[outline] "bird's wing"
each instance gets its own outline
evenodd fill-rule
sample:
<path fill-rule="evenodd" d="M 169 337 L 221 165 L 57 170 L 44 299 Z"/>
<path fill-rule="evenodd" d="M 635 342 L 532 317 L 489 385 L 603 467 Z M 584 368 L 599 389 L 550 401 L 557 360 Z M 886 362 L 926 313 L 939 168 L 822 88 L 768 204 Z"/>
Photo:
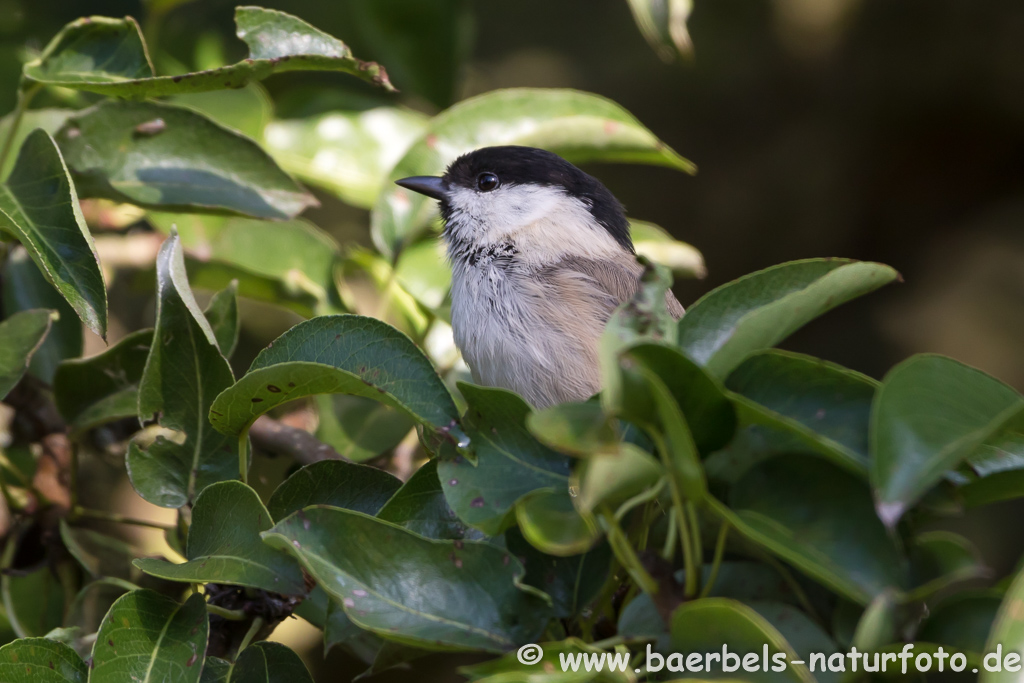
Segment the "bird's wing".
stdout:
<path fill-rule="evenodd" d="M 632 298 L 639 289 L 639 279 L 643 271 L 643 266 L 632 257 L 624 255 L 622 259 L 610 260 L 597 260 L 581 258 L 568 258 L 546 269 L 540 276 L 563 280 L 574 279 L 589 281 L 607 296 L 607 313 L 605 320 L 617 306 Z M 666 302 L 669 313 L 677 320 L 683 315 L 684 309 L 672 292 L 668 291 L 666 295 Z"/>

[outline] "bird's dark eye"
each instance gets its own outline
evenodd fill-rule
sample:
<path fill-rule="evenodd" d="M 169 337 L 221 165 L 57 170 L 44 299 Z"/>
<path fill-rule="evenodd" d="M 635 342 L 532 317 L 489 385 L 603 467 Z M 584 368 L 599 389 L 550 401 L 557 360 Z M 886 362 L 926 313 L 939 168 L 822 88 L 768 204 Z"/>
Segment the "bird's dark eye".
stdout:
<path fill-rule="evenodd" d="M 498 176 L 492 173 L 486 172 L 480 174 L 477 179 L 477 189 L 483 192 L 488 192 L 497 188 L 500 183 Z"/>

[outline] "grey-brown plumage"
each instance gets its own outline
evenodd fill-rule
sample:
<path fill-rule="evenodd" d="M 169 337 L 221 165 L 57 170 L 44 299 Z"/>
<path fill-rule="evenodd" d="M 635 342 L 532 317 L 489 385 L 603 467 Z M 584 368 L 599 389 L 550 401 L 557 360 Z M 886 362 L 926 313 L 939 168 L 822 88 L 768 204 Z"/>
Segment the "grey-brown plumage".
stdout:
<path fill-rule="evenodd" d="M 511 389 L 539 408 L 571 400 L 584 400 L 600 390 L 598 340 L 613 310 L 636 293 L 643 268 L 636 260 L 623 207 L 600 182 L 552 153 L 524 147 L 494 147 L 478 150 L 455 160 L 442 178 L 417 177 L 398 181 L 401 185 L 439 199 L 445 224 L 444 236 L 453 273 L 452 294 L 452 324 L 456 341 L 477 383 Z M 669 310 L 677 319 L 684 309 L 669 291 L 666 297 Z"/>

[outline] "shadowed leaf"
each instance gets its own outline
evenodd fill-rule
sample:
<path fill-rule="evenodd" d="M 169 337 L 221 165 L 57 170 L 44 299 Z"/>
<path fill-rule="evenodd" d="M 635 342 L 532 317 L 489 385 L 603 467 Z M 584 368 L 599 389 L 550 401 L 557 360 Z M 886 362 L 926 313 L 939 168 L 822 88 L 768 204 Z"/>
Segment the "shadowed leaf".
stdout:
<path fill-rule="evenodd" d="M 53 311 L 48 310 L 30 310 L 17 313 L 0 322 L 0 399 L 4 398 L 11 391 L 28 369 L 32 357 L 51 328 Z"/>
<path fill-rule="evenodd" d="M 8 643 L 0 648 L 0 679 L 6 683 L 87 683 L 88 667 L 75 651 L 64 644 L 43 638 L 25 638 Z"/>

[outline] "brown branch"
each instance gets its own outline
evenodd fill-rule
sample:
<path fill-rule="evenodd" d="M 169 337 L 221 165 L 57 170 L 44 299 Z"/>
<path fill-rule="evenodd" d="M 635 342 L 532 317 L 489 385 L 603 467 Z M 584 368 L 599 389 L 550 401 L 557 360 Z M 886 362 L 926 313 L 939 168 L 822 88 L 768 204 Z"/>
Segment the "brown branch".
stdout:
<path fill-rule="evenodd" d="M 329 459 L 349 461 L 332 447 L 322 442 L 306 430 L 290 426 L 264 415 L 258 418 L 251 427 L 249 433 L 253 447 L 273 455 L 289 456 L 304 465 Z"/>

